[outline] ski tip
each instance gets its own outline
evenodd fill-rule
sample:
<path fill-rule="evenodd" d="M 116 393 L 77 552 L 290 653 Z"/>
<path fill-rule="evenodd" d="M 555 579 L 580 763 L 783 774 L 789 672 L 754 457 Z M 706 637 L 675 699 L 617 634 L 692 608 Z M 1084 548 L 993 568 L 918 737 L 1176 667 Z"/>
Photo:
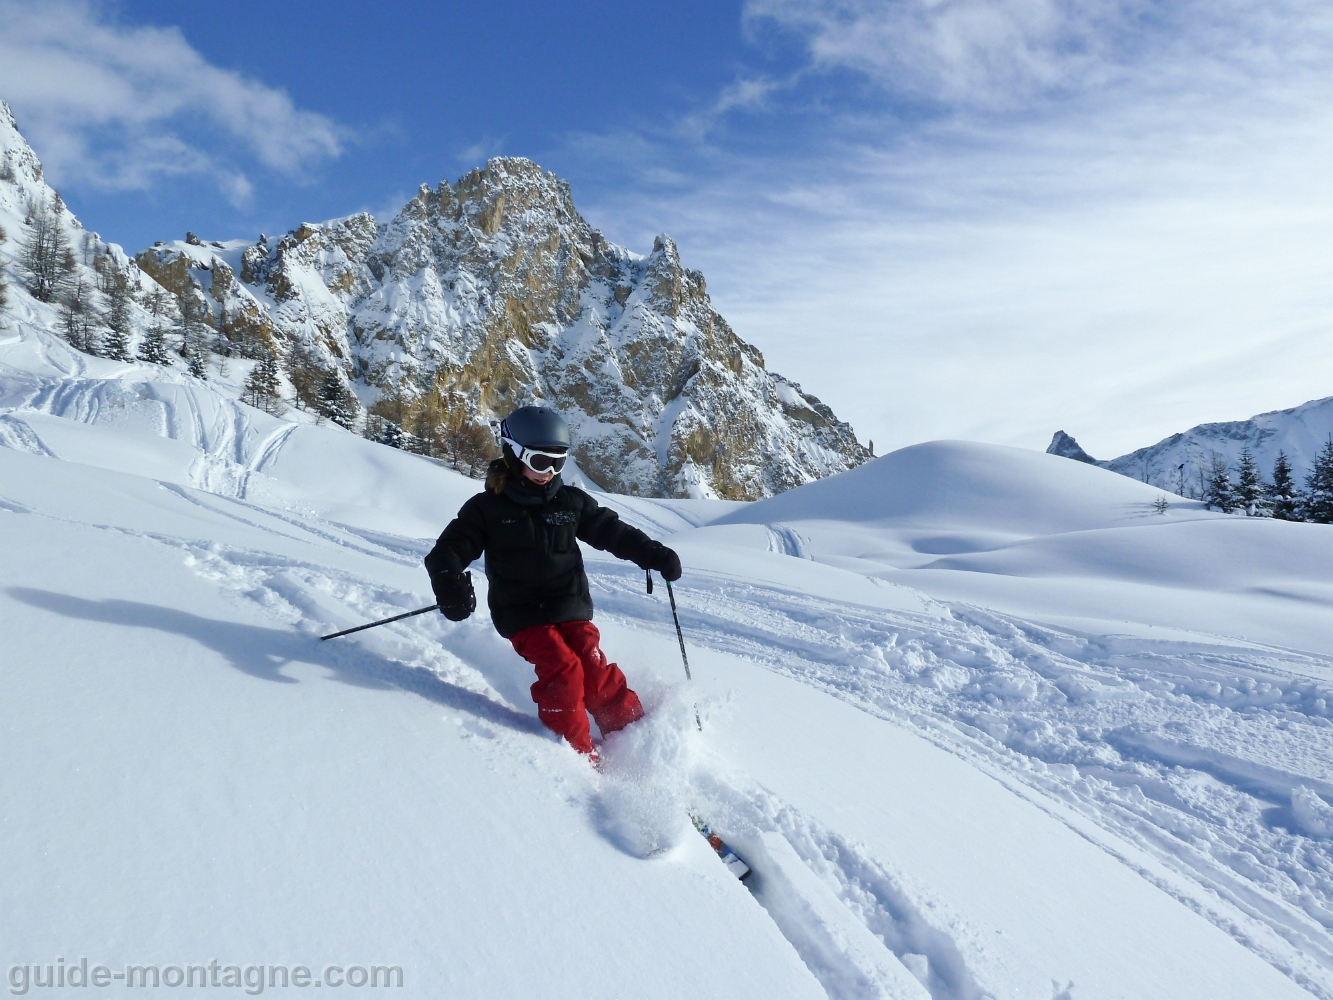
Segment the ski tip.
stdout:
<path fill-rule="evenodd" d="M 724 864 L 727 869 L 741 881 L 743 882 L 752 874 L 752 870 L 745 862 L 732 852 L 728 851 L 728 854 L 722 858 Z"/>
<path fill-rule="evenodd" d="M 690 817 L 697 831 L 703 836 L 710 846 L 722 861 L 725 867 L 742 882 L 752 874 L 752 870 L 711 828 L 708 823 L 691 812 Z"/>

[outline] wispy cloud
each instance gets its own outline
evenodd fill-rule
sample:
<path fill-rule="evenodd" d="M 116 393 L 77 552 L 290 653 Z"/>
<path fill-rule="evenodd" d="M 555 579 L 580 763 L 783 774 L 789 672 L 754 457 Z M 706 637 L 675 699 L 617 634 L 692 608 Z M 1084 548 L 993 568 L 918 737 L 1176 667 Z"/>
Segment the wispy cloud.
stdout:
<path fill-rule="evenodd" d="M 791 85 L 792 80 L 785 81 L 764 76 L 741 77 L 725 86 L 710 105 L 696 112 L 684 116 L 677 120 L 672 131 L 682 138 L 696 142 L 706 142 L 712 130 L 731 113 L 737 111 L 758 111 L 768 109 L 770 94 Z"/>
<path fill-rule="evenodd" d="M 991 106 L 1052 88 L 1085 85 L 1115 63 L 1115 53 L 1146 4 L 1132 0 L 1010 0 L 892 0 L 886 3 L 857 0 L 751 0 L 744 11 L 750 32 L 774 25 L 802 36 L 815 66 L 852 68 L 897 91 L 917 93 L 931 98 Z"/>
<path fill-rule="evenodd" d="M 79 182 L 110 189 L 146 189 L 163 177 L 194 175 L 210 176 L 233 203 L 244 203 L 252 190 L 243 163 L 246 153 L 257 165 L 295 177 L 322 161 L 340 155 L 347 136 L 342 128 L 328 117 L 296 107 L 287 94 L 241 74 L 211 64 L 174 28 L 127 27 L 116 22 L 104 6 L 90 2 L 26 3 L 0 0 L 0 94 L 14 107 L 26 132 L 38 145 L 49 173 L 58 182 Z"/>
<path fill-rule="evenodd" d="M 503 154 L 505 143 L 503 139 L 489 136 L 485 136 L 457 152 L 455 159 L 458 164 L 466 168 L 480 167 L 490 159 Z"/>
<path fill-rule="evenodd" d="M 590 217 L 636 247 L 652 230 L 669 229 L 738 330 L 761 346 L 775 367 L 803 380 L 880 446 L 948 435 L 1039 446 L 1063 425 L 1097 453 L 1116 454 L 1201 420 L 1233 418 L 1333 392 L 1333 271 L 1328 251 L 1333 199 L 1325 165 L 1333 158 L 1333 8 L 1296 0 L 1147 2 L 751 0 L 745 14 L 750 38 L 794 40 L 802 54 L 759 99 L 720 110 L 737 128 L 642 130 L 625 163 L 642 176 L 650 165 L 693 179 L 671 190 L 633 182 L 588 208 Z M 691 150 L 666 137 L 695 135 Z"/>

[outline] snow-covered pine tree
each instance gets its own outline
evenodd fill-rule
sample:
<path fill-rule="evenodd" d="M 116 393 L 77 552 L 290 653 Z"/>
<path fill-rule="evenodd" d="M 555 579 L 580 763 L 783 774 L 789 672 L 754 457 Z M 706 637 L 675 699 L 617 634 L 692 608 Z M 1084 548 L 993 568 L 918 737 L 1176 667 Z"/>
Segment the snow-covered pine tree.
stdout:
<path fill-rule="evenodd" d="M 345 385 L 339 371 L 335 368 L 329 368 L 324 373 L 318 393 L 318 410 L 322 415 L 349 430 L 353 425 L 359 408 L 355 398 Z"/>
<path fill-rule="evenodd" d="M 1249 447 L 1243 446 L 1237 464 L 1237 479 L 1233 493 L 1234 504 L 1249 516 L 1268 516 L 1270 512 L 1266 490 L 1257 464 Z"/>
<path fill-rule="evenodd" d="M 182 339 L 179 352 L 192 376 L 202 379 L 207 378 L 210 349 L 213 339 L 213 332 L 207 320 L 207 306 L 188 292 L 175 297 L 180 324 L 172 331 Z"/>
<path fill-rule="evenodd" d="M 1268 499 L 1272 518 L 1286 520 L 1300 520 L 1298 490 L 1292 475 L 1292 467 L 1284 452 L 1279 450 L 1274 465 L 1272 483 L 1267 487 Z"/>
<path fill-rule="evenodd" d="M 183 344 L 180 353 L 185 362 L 190 375 L 201 380 L 207 379 L 208 372 L 205 353 L 187 339 Z"/>
<path fill-rule="evenodd" d="M 1225 458 L 1215 452 L 1212 454 L 1205 481 L 1203 500 L 1207 509 L 1215 508 L 1224 513 L 1229 513 L 1236 505 L 1232 483 Z"/>
<path fill-rule="evenodd" d="M 60 219 L 45 202 L 30 201 L 27 208 L 28 236 L 20 245 L 19 263 L 26 276 L 28 289 L 34 297 L 43 302 L 53 302 L 68 282 L 76 266 Z"/>
<path fill-rule="evenodd" d="M 404 433 L 399 425 L 391 421 L 382 419 L 384 424 L 379 437 L 380 442 L 399 450 L 404 447 Z"/>
<path fill-rule="evenodd" d="M 1306 477 L 1304 494 L 1301 501 L 1301 511 L 1304 520 L 1324 524 L 1333 523 L 1333 434 L 1328 440 L 1314 461 L 1310 472 Z"/>
<path fill-rule="evenodd" d="M 152 317 L 152 325 L 145 333 L 139 349 L 139 358 L 150 363 L 169 366 L 171 362 L 167 341 L 168 328 L 166 314 L 172 297 L 163 289 L 159 287 L 153 290 L 147 301 L 147 307 Z"/>
<path fill-rule="evenodd" d="M 110 285 L 110 303 L 106 319 L 108 333 L 104 342 L 103 355 L 109 358 L 120 361 L 130 361 L 130 345 L 131 331 L 129 307 L 130 303 L 130 293 L 127 281 L 118 273 Z"/>
<path fill-rule="evenodd" d="M 79 350 L 86 350 L 82 337 L 84 304 L 81 293 L 82 287 L 81 282 L 79 288 L 68 292 L 61 296 L 57 307 L 60 320 L 60 330 L 65 340 L 72 346 Z"/>
<path fill-rule="evenodd" d="M 283 408 L 280 396 L 281 383 L 277 359 L 270 353 L 265 353 L 252 370 L 244 384 L 243 400 L 266 413 L 275 414 L 281 413 Z"/>
<path fill-rule="evenodd" d="M 138 352 L 139 359 L 146 362 L 164 366 L 170 366 L 170 357 L 166 344 L 166 328 L 159 323 L 154 323 L 144 334 Z"/>

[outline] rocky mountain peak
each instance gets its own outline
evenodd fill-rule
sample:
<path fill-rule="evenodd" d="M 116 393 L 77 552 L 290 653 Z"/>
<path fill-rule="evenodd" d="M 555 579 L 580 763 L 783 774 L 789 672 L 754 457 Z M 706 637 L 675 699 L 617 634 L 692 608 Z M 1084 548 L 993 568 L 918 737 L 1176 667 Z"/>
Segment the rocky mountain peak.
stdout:
<path fill-rule="evenodd" d="M 106 258 L 94 278 L 106 285 L 112 267 L 131 296 L 130 349 L 149 331 L 169 326 L 170 365 L 211 353 L 278 363 L 269 385 L 286 402 L 319 409 L 347 427 L 476 472 L 498 451 L 493 425 L 516 406 L 540 402 L 560 408 L 571 422 L 576 464 L 590 481 L 613 491 L 642 495 L 759 498 L 857 465 L 870 457 L 847 424 L 797 384 L 766 370 L 762 353 L 739 337 L 712 305 L 703 274 L 684 265 L 677 244 L 662 234 L 645 257 L 611 243 L 577 212 L 569 184 L 528 159 L 502 156 L 450 183 L 424 184 L 393 218 L 382 224 L 367 213 L 300 225 L 279 237 L 221 242 L 194 235 L 155 244 L 131 259 L 94 239 L 79 243 Z M 0 154 L 9 179 L 0 185 L 0 200 L 18 214 L 24 198 L 58 202 L 41 180 L 40 164 L 0 104 Z"/>
<path fill-rule="evenodd" d="M 1076 460 L 1082 462 L 1095 465 L 1099 463 L 1084 450 L 1073 437 L 1062 430 L 1058 430 L 1053 436 L 1051 443 L 1047 449 L 1047 453 Z"/>

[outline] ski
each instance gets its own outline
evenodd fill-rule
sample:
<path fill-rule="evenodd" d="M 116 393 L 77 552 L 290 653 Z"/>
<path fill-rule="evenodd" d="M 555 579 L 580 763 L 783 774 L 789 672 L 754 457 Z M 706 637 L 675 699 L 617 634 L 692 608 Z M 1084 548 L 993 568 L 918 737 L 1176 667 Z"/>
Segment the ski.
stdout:
<path fill-rule="evenodd" d="M 708 842 L 730 872 L 743 882 L 753 872 L 748 864 L 737 855 L 710 827 L 704 820 L 697 816 L 691 814 L 691 819 L 695 827 Z"/>

